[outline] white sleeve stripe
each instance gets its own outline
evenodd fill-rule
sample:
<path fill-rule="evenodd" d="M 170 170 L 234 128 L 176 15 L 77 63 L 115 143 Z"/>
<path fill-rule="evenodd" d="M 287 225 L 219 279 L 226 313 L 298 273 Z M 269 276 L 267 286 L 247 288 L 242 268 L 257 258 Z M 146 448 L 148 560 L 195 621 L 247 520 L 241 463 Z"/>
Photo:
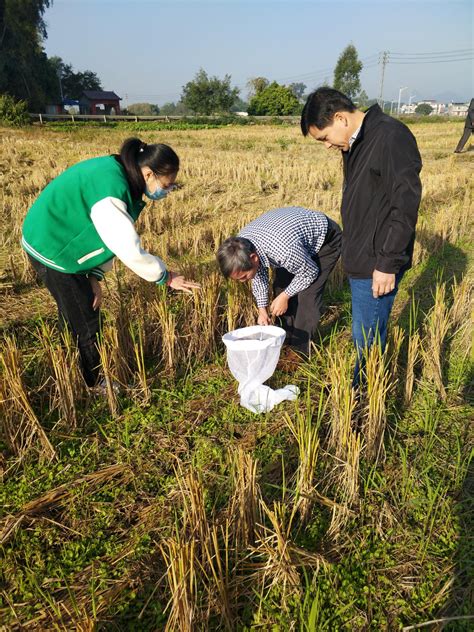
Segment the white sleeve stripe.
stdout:
<path fill-rule="evenodd" d="M 148 281 L 158 281 L 166 271 L 165 263 L 159 258 L 145 251 L 141 247 L 139 237 L 135 229 L 132 218 L 128 213 L 126 205 L 122 200 L 112 197 L 107 197 L 94 204 L 91 210 L 91 219 L 100 237 L 107 247 L 129 268 L 139 276 Z"/>

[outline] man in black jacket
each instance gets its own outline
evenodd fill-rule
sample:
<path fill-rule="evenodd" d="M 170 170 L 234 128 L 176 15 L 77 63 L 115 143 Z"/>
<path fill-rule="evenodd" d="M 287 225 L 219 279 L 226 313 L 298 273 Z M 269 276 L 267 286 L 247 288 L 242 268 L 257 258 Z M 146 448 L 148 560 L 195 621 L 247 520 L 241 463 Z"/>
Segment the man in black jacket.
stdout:
<path fill-rule="evenodd" d="M 421 184 L 419 176 L 422 164 L 416 141 L 409 129 L 399 121 L 383 113 L 378 105 L 371 106 L 365 113 L 358 110 L 349 98 L 332 88 L 319 88 L 309 96 L 302 112 L 301 123 L 302 132 L 325 144 L 326 148 L 340 150 L 343 158 L 344 178 L 341 212 L 343 227 L 342 262 L 350 281 L 352 300 L 352 335 L 358 356 L 353 385 L 359 385 L 363 350 L 379 338 L 383 350 L 386 342 L 387 324 L 400 279 L 411 265 L 418 211 L 421 197 Z"/>
<path fill-rule="evenodd" d="M 466 143 L 469 138 L 474 132 L 474 97 L 470 103 L 465 121 L 465 125 L 463 134 L 456 148 L 454 153 L 461 153 Z"/>

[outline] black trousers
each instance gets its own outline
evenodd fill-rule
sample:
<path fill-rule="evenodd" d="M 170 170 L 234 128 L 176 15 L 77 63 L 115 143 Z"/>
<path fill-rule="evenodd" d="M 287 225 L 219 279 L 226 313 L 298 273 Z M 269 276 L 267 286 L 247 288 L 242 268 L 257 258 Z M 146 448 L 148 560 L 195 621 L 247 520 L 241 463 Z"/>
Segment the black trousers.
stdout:
<path fill-rule="evenodd" d="M 469 138 L 474 132 L 474 129 L 465 126 L 463 134 L 456 148 L 455 152 L 461 152 Z"/>
<path fill-rule="evenodd" d="M 310 348 L 310 342 L 317 330 L 323 306 L 323 293 L 328 278 L 336 263 L 339 258 L 341 250 L 342 232 L 337 223 L 328 218 L 329 223 L 325 242 L 318 253 L 312 257 L 320 269 L 319 277 L 305 290 L 290 298 L 287 311 L 281 318 L 281 325 L 286 331 L 286 342 L 297 352 L 308 355 Z M 294 276 L 283 268 L 276 268 L 273 287 L 275 297 L 288 287 Z"/>
<path fill-rule="evenodd" d="M 60 326 L 66 325 L 70 330 L 78 345 L 81 363 L 81 367 L 85 382 L 90 388 L 96 384 L 99 376 L 100 360 L 97 345 L 100 328 L 100 312 L 92 308 L 94 298 L 90 281 L 85 275 L 63 273 L 45 266 L 28 255 L 31 263 L 38 276 L 50 292 L 57 303 Z"/>

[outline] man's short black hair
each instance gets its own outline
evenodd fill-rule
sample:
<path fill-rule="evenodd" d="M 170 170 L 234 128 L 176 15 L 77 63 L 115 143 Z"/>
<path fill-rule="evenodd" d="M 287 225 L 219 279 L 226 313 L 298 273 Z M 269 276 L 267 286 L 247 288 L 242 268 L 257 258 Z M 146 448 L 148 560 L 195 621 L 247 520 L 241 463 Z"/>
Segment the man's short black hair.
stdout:
<path fill-rule="evenodd" d="M 311 93 L 308 97 L 302 112 L 301 121 L 301 129 L 304 136 L 308 135 L 310 126 L 315 126 L 320 130 L 332 124 L 334 115 L 338 112 L 354 112 L 356 107 L 349 97 L 335 89 L 326 87 L 321 87 Z"/>

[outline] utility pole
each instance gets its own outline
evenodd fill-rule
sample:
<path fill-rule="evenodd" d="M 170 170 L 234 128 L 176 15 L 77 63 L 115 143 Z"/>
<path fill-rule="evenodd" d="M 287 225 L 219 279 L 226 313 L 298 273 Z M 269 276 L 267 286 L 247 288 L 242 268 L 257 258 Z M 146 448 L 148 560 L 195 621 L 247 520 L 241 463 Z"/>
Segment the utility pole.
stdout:
<path fill-rule="evenodd" d="M 379 64 L 381 64 L 381 77 L 380 82 L 379 105 L 383 108 L 383 89 L 384 83 L 385 67 L 388 62 L 389 58 L 389 51 L 385 51 L 379 55 Z"/>

